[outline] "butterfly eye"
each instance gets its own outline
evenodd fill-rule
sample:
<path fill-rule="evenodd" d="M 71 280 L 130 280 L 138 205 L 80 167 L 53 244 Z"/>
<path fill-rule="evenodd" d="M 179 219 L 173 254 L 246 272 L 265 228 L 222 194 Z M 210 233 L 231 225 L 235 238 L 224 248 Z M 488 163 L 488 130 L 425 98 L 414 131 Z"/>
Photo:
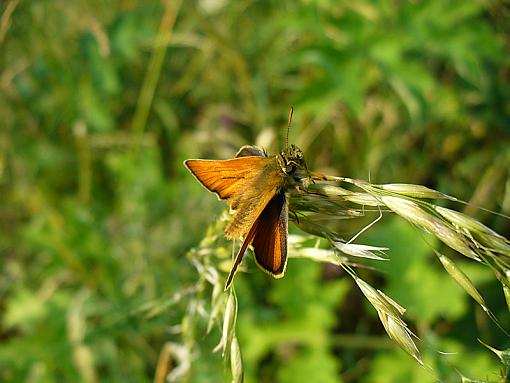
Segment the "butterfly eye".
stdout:
<path fill-rule="evenodd" d="M 285 173 L 289 174 L 293 172 L 295 168 L 294 164 L 290 163 L 286 165 Z"/>

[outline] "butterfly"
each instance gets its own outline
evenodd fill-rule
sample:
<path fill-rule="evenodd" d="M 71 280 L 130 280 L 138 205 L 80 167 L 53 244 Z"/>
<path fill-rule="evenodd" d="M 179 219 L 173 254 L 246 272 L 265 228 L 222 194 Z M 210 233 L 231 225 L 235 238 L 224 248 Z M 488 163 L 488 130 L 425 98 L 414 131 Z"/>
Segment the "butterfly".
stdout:
<path fill-rule="evenodd" d="M 236 256 L 224 289 L 228 289 L 248 247 L 252 245 L 256 264 L 263 270 L 275 278 L 283 277 L 287 262 L 288 212 L 288 204 L 285 193 L 289 188 L 298 187 L 302 184 L 303 171 L 308 172 L 303 153 L 297 146 L 286 144 L 285 150 L 273 156 L 268 156 L 264 150 L 255 146 L 243 146 L 233 159 L 222 160 L 188 159 L 183 163 L 200 183 L 210 191 L 216 193 L 220 199 L 226 200 L 233 214 L 232 218 L 225 230 L 226 237 L 230 239 L 245 238 Z M 289 127 L 292 115 L 292 108 L 289 114 Z"/>

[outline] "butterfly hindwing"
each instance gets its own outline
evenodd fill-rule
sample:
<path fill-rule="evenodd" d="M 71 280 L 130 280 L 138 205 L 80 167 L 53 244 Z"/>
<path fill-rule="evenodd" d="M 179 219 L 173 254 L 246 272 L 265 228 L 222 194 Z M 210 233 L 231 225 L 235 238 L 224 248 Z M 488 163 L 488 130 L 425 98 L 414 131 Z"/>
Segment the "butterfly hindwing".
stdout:
<path fill-rule="evenodd" d="M 287 238 L 288 222 L 287 205 L 284 192 L 278 192 L 267 205 L 259 217 L 257 229 L 252 244 L 254 249 L 255 259 L 258 266 L 266 272 L 276 278 L 282 277 L 285 271 L 287 260 Z"/>
<path fill-rule="evenodd" d="M 256 264 L 263 270 L 276 278 L 280 278 L 284 275 L 287 259 L 287 205 L 284 193 L 280 192 L 275 195 L 269 202 L 251 227 L 235 259 L 226 283 L 225 289 L 228 289 L 249 245 L 253 244 Z"/>

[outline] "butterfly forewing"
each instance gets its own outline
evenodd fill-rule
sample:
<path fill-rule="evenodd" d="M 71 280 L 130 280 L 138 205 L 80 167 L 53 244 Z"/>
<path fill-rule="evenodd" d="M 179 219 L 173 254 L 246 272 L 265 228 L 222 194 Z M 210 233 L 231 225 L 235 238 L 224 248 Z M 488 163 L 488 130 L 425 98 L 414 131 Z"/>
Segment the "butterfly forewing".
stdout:
<path fill-rule="evenodd" d="M 222 199 L 227 199 L 229 205 L 235 213 L 225 231 L 229 239 L 238 238 L 246 235 L 257 218 L 265 207 L 281 187 L 284 181 L 284 174 L 278 166 L 274 157 L 256 156 L 247 156 L 226 160 L 186 160 L 185 165 L 206 188 L 214 192 Z"/>
<path fill-rule="evenodd" d="M 246 183 L 248 179 L 253 178 L 253 169 L 261 166 L 267 158 L 261 157 L 252 156 L 248 157 L 243 157 L 226 160 L 211 160 L 191 159 L 184 162 L 186 166 L 199 181 L 204 186 L 209 190 L 216 193 L 222 199 L 227 199 L 236 193 L 242 192 L 239 188 L 242 184 Z"/>

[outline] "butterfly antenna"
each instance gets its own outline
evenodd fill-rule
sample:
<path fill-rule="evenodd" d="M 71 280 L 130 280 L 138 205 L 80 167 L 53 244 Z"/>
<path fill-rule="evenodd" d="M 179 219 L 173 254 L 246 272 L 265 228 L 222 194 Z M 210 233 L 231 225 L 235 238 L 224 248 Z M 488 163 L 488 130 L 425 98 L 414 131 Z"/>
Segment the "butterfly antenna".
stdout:
<path fill-rule="evenodd" d="M 291 107 L 289 112 L 288 121 L 286 136 L 285 145 L 285 150 L 288 150 L 288 140 L 290 127 L 293 114 L 293 107 Z"/>

